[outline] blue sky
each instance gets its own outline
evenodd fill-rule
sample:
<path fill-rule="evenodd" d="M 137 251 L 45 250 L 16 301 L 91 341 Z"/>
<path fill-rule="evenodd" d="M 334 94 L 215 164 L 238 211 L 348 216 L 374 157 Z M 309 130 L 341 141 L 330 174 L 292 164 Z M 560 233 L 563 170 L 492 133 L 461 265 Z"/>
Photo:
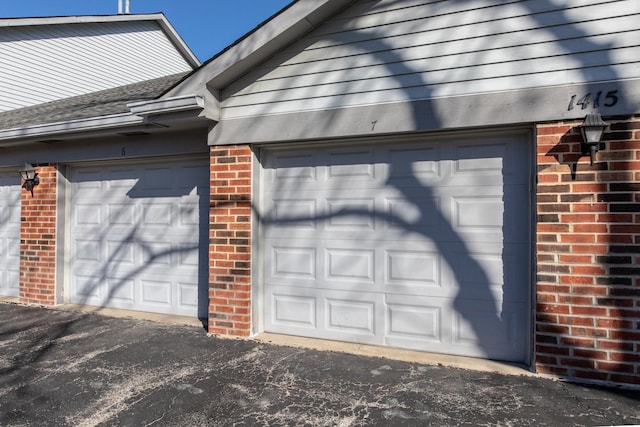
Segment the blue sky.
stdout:
<path fill-rule="evenodd" d="M 150 13 L 163 12 L 168 19 L 197 57 L 203 62 L 211 57 L 291 2 L 291 0 L 130 0 L 130 13 Z M 0 18 L 82 15 L 103 15 L 118 14 L 118 0 L 0 0 Z"/>

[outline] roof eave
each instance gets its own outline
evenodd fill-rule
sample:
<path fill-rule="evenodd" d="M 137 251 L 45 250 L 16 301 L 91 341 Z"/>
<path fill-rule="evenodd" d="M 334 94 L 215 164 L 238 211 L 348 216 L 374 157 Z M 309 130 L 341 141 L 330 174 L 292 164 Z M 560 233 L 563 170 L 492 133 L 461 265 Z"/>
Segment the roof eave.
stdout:
<path fill-rule="evenodd" d="M 351 4 L 355 0 L 299 0 L 261 25 L 246 37 L 241 39 L 203 65 L 189 76 L 168 91 L 162 96 L 173 97 L 188 94 L 201 93 L 207 87 L 211 89 L 221 89 L 301 36 L 307 33 L 320 24 L 323 20 Z"/>
<path fill-rule="evenodd" d="M 163 99 L 156 99 L 148 101 L 144 101 L 127 104 L 127 108 L 129 108 L 132 114 L 142 117 L 193 110 L 203 110 L 205 106 L 204 99 L 199 96 L 190 95 Z"/>
<path fill-rule="evenodd" d="M 131 103 L 127 105 L 131 112 L 109 115 L 78 119 L 60 122 L 42 124 L 16 128 L 0 130 L 0 147 L 23 145 L 44 138 L 49 139 L 57 137 L 67 137 L 80 134 L 112 134 L 115 129 L 129 129 L 133 127 L 168 127 L 169 124 L 177 121 L 196 120 L 204 123 L 207 117 L 202 114 L 205 107 L 205 101 L 200 96 L 188 96 L 164 100 L 155 100 Z"/>
<path fill-rule="evenodd" d="M 201 63 L 182 38 L 179 34 L 167 19 L 161 12 L 156 20 L 170 40 L 175 45 L 178 50 L 193 69 L 196 69 L 201 66 Z"/>
<path fill-rule="evenodd" d="M 113 115 L 72 120 L 64 122 L 50 123 L 10 129 L 0 130 L 0 147 L 12 146 L 25 144 L 42 137 L 50 138 L 56 136 L 68 134 L 87 132 L 106 131 L 118 128 L 144 124 L 144 118 L 127 113 Z"/>

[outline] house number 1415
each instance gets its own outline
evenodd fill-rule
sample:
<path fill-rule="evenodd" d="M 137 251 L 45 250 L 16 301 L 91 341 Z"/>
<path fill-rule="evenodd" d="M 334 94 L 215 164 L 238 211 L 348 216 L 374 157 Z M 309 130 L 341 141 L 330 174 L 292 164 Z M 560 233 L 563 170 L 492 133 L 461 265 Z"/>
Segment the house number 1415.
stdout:
<path fill-rule="evenodd" d="M 572 95 L 568 106 L 568 112 L 579 106 L 584 110 L 592 103 L 593 108 L 598 108 L 601 104 L 606 107 L 611 107 L 617 104 L 618 100 L 618 90 L 612 90 L 603 95 L 603 91 L 598 91 L 592 98 L 592 93 L 588 93 L 578 99 L 578 95 Z"/>

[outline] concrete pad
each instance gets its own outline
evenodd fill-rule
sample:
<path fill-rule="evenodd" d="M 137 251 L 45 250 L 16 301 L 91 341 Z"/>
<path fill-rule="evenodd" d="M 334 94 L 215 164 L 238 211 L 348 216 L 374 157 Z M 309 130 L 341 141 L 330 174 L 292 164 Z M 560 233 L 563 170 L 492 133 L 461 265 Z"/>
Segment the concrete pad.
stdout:
<path fill-rule="evenodd" d="M 516 375 L 537 376 L 530 370 L 525 365 L 467 357 L 440 354 L 385 347 L 316 339 L 268 333 L 261 333 L 254 337 L 255 341 L 298 348 L 307 348 L 322 351 L 331 351 L 369 357 L 376 357 L 407 362 L 458 368 L 484 372 L 491 372 L 509 375 Z"/>
<path fill-rule="evenodd" d="M 203 323 L 199 319 L 190 317 L 165 314 L 112 308 L 71 304 L 65 304 L 51 308 L 54 309 L 68 311 L 73 311 L 85 313 L 94 313 L 116 318 L 124 318 L 150 321 L 172 325 L 182 325 L 187 326 L 204 327 Z"/>

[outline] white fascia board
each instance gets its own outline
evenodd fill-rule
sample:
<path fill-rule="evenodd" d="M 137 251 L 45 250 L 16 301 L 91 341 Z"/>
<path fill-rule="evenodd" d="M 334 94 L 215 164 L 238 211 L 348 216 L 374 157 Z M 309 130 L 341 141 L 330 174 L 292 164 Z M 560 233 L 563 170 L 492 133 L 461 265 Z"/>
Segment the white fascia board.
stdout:
<path fill-rule="evenodd" d="M 0 130 L 0 145 L 4 145 L 4 141 L 16 140 L 17 145 L 23 140 L 30 140 L 44 136 L 48 137 L 56 135 L 92 131 L 106 130 L 126 126 L 144 124 L 144 118 L 127 113 L 115 115 L 96 117 L 53 123 L 49 123 L 19 128 Z"/>
<path fill-rule="evenodd" d="M 106 23 L 119 22 L 142 21 L 167 21 L 162 13 L 155 13 L 153 14 L 140 14 L 118 15 L 95 15 L 73 16 L 43 17 L 17 18 L 10 18 L 0 19 L 0 28 L 5 27 L 15 27 L 26 26 L 31 27 L 35 26 L 56 25 L 63 25 L 87 23 Z"/>
<path fill-rule="evenodd" d="M 167 92 L 166 96 L 171 97 L 191 93 L 202 93 L 207 87 L 214 90 L 223 88 L 258 64 L 266 60 L 279 50 L 285 47 L 313 29 L 325 19 L 351 4 L 355 0 L 299 0 L 263 24 L 247 36 L 234 44 L 204 64 L 190 76 Z"/>
<path fill-rule="evenodd" d="M 201 63 L 179 34 L 163 14 L 157 14 L 161 17 L 155 19 L 173 44 L 178 50 L 193 69 L 196 69 L 201 66 Z"/>
<path fill-rule="evenodd" d="M 127 105 L 133 115 L 144 117 L 152 115 L 179 112 L 191 110 L 203 110 L 205 106 L 204 99 L 200 96 L 192 95 L 169 98 L 164 98 L 147 101 L 136 102 L 128 104 Z"/>

